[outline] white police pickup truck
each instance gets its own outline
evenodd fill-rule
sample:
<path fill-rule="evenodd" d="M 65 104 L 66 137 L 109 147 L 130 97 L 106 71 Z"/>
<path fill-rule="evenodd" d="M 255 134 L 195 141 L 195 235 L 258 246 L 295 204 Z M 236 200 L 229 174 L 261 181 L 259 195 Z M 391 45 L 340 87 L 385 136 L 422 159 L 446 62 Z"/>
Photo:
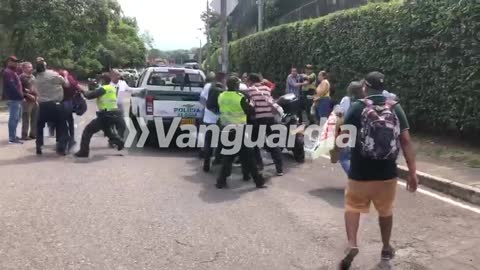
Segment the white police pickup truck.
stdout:
<path fill-rule="evenodd" d="M 204 107 L 200 102 L 200 94 L 203 89 L 205 82 L 205 74 L 200 70 L 189 69 L 176 67 L 150 67 L 144 70 L 138 81 L 137 86 L 140 90 L 131 95 L 130 116 L 135 124 L 138 118 L 143 118 L 152 134 L 156 135 L 155 119 L 162 119 L 165 132 L 167 132 L 174 118 L 181 118 L 180 125 L 187 124 L 199 125 L 202 119 L 204 111 Z"/>

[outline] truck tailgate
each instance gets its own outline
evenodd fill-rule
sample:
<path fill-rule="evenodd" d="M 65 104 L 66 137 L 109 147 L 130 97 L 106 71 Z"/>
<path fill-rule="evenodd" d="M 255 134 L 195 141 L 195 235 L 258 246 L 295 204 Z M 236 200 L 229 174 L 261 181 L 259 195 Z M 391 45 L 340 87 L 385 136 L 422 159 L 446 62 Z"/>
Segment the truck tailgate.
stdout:
<path fill-rule="evenodd" d="M 200 93 L 183 91 L 153 91 L 148 93 L 148 95 L 153 97 L 154 107 L 153 113 L 154 117 L 171 118 L 177 117 L 199 119 L 203 117 L 204 106 L 200 102 Z"/>

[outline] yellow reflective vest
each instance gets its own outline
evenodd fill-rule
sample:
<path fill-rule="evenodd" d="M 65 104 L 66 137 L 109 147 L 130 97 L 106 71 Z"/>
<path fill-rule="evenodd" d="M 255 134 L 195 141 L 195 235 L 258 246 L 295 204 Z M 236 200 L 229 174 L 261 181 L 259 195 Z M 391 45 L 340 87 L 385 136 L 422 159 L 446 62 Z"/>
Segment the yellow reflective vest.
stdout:
<path fill-rule="evenodd" d="M 111 85 L 104 85 L 101 87 L 105 90 L 105 94 L 97 98 L 97 106 L 99 110 L 113 111 L 118 109 L 117 100 L 117 96 L 115 87 Z"/>
<path fill-rule="evenodd" d="M 247 120 L 247 116 L 242 108 L 241 101 L 244 97 L 242 94 L 235 91 L 225 91 L 219 95 L 218 102 L 219 107 L 220 111 L 220 121 L 222 125 L 233 125 L 246 124 Z"/>

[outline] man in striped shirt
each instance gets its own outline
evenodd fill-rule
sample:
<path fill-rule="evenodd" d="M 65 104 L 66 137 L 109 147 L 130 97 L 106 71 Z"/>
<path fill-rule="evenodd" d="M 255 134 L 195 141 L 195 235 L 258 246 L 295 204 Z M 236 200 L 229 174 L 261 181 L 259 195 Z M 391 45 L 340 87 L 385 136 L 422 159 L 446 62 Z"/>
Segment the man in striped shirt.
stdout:
<path fill-rule="evenodd" d="M 281 108 L 273 100 L 271 93 L 271 89 L 263 84 L 259 75 L 255 74 L 249 74 L 247 84 L 249 87 L 247 94 L 254 107 L 255 111 L 250 120 L 250 122 L 253 126 L 252 137 L 252 141 L 255 142 L 258 138 L 261 124 L 266 126 L 266 137 L 270 136 L 273 132 L 271 126 L 275 124 L 275 114 L 281 112 Z M 271 155 L 276 167 L 277 175 L 279 176 L 283 175 L 283 165 L 280 147 L 270 147 L 265 143 L 265 148 Z M 255 156 L 259 169 L 263 169 L 263 162 L 259 147 L 255 147 Z"/>

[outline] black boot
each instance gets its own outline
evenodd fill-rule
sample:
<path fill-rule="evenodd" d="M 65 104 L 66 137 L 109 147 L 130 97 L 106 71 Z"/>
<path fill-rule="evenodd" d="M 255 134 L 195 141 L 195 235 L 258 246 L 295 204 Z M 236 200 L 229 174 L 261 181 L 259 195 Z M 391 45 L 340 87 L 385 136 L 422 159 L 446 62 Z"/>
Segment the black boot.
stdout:
<path fill-rule="evenodd" d="M 205 159 L 203 163 L 203 171 L 205 172 L 209 172 L 210 170 L 210 163 L 211 165 L 210 159 Z"/>
<path fill-rule="evenodd" d="M 80 158 L 87 158 L 89 157 L 89 153 L 85 151 L 79 150 L 78 152 L 74 154 L 75 157 Z"/>

